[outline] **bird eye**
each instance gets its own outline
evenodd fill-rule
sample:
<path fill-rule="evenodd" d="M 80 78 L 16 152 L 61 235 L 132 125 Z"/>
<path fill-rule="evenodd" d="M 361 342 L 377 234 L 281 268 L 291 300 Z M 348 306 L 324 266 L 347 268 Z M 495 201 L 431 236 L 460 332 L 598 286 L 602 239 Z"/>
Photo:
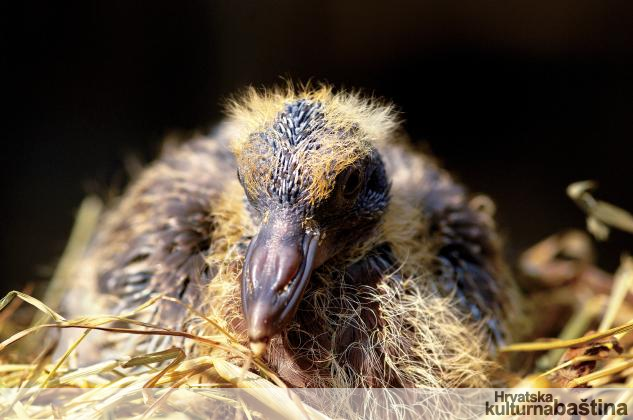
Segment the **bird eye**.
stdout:
<path fill-rule="evenodd" d="M 343 191 L 343 195 L 348 199 L 353 197 L 360 190 L 361 184 L 361 175 L 359 170 L 353 170 L 348 176 L 344 184 Z"/>

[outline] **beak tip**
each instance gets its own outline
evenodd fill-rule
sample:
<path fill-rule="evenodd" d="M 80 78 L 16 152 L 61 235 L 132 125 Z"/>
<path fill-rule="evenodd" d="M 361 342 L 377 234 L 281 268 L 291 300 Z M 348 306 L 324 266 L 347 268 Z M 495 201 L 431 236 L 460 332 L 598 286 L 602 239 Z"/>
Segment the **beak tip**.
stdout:
<path fill-rule="evenodd" d="M 259 341 L 255 342 L 251 342 L 250 344 L 250 348 L 252 352 L 255 357 L 259 357 L 263 355 L 266 351 L 267 347 L 267 343 L 262 341 Z"/>

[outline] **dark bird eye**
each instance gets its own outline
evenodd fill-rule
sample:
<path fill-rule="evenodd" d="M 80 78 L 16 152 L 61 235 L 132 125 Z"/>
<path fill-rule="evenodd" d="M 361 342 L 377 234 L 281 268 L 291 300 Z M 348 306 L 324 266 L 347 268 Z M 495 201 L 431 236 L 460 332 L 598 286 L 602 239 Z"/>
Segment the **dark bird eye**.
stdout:
<path fill-rule="evenodd" d="M 345 182 L 343 189 L 343 193 L 346 198 L 351 198 L 360 190 L 361 184 L 361 178 L 360 171 L 355 170 L 350 173 Z"/>

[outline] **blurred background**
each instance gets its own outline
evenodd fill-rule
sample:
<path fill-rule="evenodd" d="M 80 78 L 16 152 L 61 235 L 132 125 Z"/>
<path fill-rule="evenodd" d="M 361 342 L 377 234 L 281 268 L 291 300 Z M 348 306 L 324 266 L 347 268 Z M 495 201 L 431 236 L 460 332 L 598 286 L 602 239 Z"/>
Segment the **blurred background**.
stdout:
<path fill-rule="evenodd" d="M 428 143 L 432 151 L 474 192 L 485 192 L 497 201 L 500 227 L 508 242 L 508 255 L 514 259 L 523 249 L 550 234 L 569 227 L 584 228 L 584 216 L 565 195 L 565 186 L 575 180 L 594 179 L 601 183 L 597 196 L 633 211 L 633 2 L 560 0 L 555 2 L 501 1 L 472 2 L 420 1 L 320 1 L 316 3 L 292 1 L 155 1 L 147 2 L 24 2 L 3 6 L 2 68 L 9 71 L 3 78 L 4 130 L 1 158 L 0 253 L 2 293 L 31 281 L 46 281 L 62 252 L 78 206 L 85 195 L 122 189 L 127 179 L 125 166 L 131 156 L 148 163 L 158 152 L 164 136 L 175 130 L 205 129 L 220 120 L 223 98 L 248 84 L 259 86 L 282 82 L 280 76 L 301 80 L 325 80 L 342 87 L 359 87 L 398 103 L 412 138 Z M 632 248 L 631 236 L 614 230 L 609 242 L 598 245 L 600 264 L 611 271 L 617 266 L 620 251 Z"/>

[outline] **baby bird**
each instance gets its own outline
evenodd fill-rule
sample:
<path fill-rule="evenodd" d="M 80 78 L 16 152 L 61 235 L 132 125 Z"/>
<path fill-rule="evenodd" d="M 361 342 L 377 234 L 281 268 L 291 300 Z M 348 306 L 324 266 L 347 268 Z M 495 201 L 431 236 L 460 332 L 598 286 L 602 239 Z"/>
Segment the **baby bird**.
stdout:
<path fill-rule="evenodd" d="M 517 290 L 504 265 L 489 206 L 481 199 L 469 200 L 465 190 L 429 157 L 412 147 L 392 107 L 377 100 L 323 86 L 314 88 L 249 89 L 228 105 L 227 119 L 208 137 L 196 138 L 166 153 L 142 173 L 104 217 L 76 274 L 76 279 L 65 300 L 64 311 L 69 317 L 97 313 L 126 314 L 144 322 L 224 340 L 227 333 L 250 348 L 288 385 L 298 387 L 429 387 L 487 386 L 493 378 L 495 347 L 512 337 L 511 317 L 518 311 Z M 170 336 L 134 336 L 94 332 L 77 350 L 78 362 L 83 364 L 106 357 L 139 354 L 179 346 L 191 354 L 219 354 L 220 350 Z M 136 315 L 128 312 L 157 294 L 178 299 L 190 307 L 163 299 Z M 72 334 L 65 329 L 62 344 L 67 347 Z"/>

